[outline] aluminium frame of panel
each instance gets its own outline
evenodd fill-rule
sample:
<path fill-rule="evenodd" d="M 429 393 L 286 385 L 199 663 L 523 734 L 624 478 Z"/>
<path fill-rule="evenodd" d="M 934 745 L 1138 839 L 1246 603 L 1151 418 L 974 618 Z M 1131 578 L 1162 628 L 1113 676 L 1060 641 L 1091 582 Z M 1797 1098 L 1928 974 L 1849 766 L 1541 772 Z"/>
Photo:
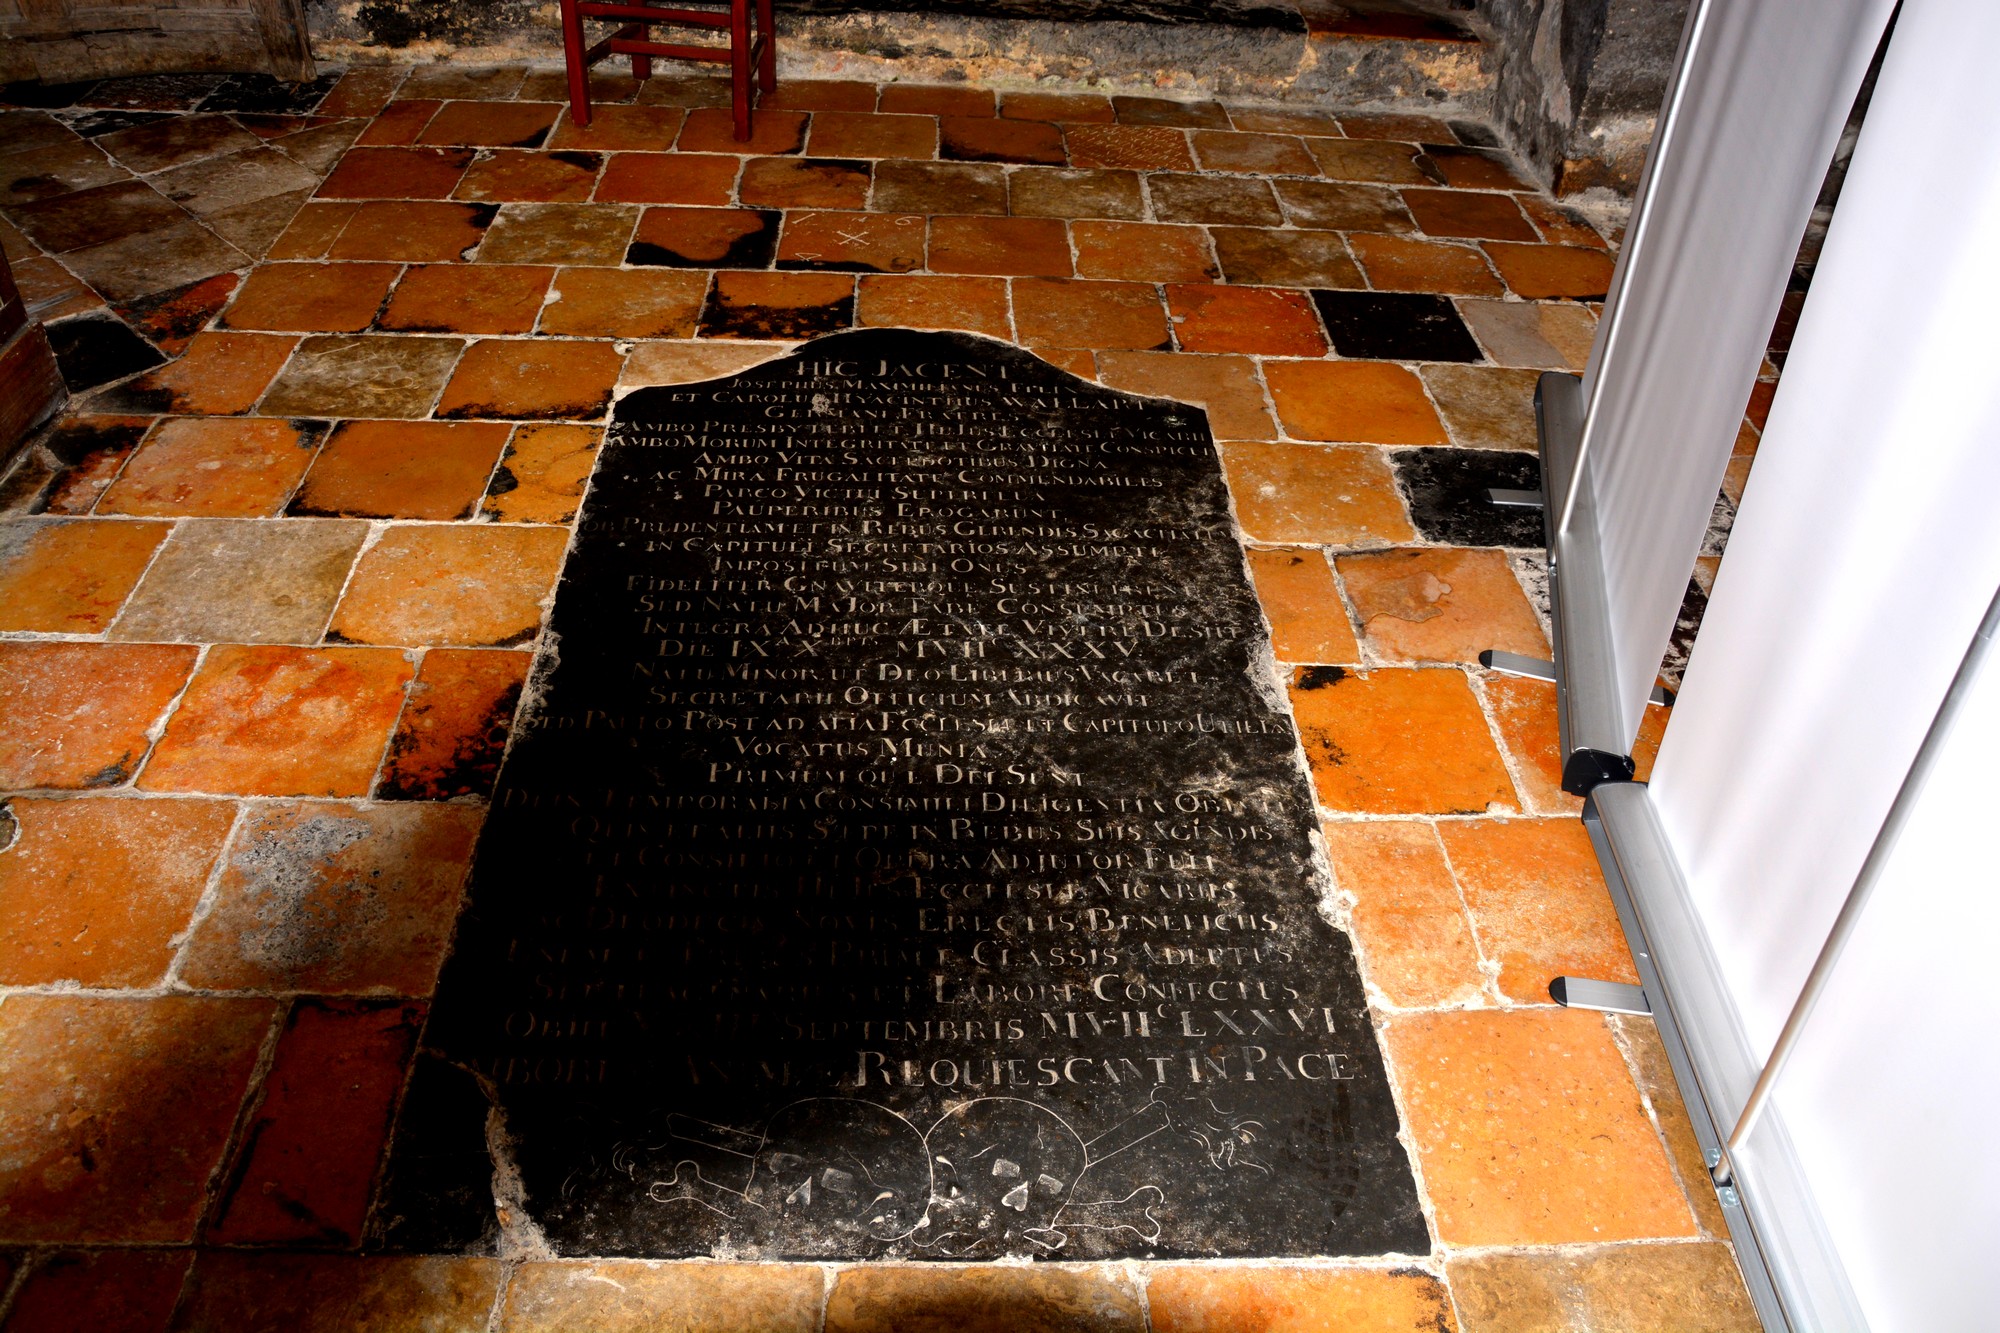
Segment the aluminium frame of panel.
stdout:
<path fill-rule="evenodd" d="M 1536 393 L 1563 787 L 1586 798 L 1583 817 L 1705 1162 L 1717 1163 L 1734 1117 L 1726 1108 L 1744 1103 L 1762 1065 L 1746 1037 L 1696 913 L 1675 855 L 1635 770 L 1619 725 L 1608 599 L 1588 466 L 1576 469 L 1584 406 L 1581 379 L 1563 372 L 1541 375 Z M 1867 1326 L 1779 1116 L 1773 1113 L 1760 1125 L 1755 1147 L 1729 1186 L 1716 1191 L 1749 1293 L 1768 1333 L 1810 1333 Z M 1567 508 L 1572 516 L 1565 531 L 1559 517 Z M 1568 487 L 1582 488 L 1569 506 Z"/>

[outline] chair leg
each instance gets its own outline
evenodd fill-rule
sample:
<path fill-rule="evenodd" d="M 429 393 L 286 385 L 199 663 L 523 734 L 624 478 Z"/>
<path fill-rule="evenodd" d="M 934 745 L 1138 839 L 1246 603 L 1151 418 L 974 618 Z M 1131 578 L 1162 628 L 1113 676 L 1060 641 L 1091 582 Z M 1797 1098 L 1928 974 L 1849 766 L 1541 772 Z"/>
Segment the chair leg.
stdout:
<path fill-rule="evenodd" d="M 566 70 L 572 119 L 577 126 L 587 126 L 590 122 L 588 67 L 585 60 L 587 45 L 577 0 L 560 0 L 560 16 L 563 35 Z"/>
<path fill-rule="evenodd" d="M 775 30 L 772 0 L 756 0 L 757 10 L 757 27 L 762 44 L 758 61 L 758 86 L 762 92 L 767 93 L 774 91 L 776 84 L 775 62 L 776 48 Z"/>
<path fill-rule="evenodd" d="M 749 0 L 731 0 L 730 51 L 734 136 L 737 141 L 748 141 L 751 136 L 751 49 Z"/>
<path fill-rule="evenodd" d="M 643 81 L 650 78 L 652 71 L 652 55 L 636 52 L 631 54 L 631 69 L 635 80 Z M 637 40 L 648 40 L 651 35 L 650 29 L 644 24 L 635 23 L 628 26 L 621 34 Z"/>

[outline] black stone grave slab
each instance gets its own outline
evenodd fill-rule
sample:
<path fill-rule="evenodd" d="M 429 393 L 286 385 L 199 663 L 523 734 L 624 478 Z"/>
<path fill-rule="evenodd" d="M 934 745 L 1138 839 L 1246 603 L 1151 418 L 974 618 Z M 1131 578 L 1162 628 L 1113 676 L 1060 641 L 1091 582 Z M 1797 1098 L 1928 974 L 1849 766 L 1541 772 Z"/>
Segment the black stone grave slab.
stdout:
<path fill-rule="evenodd" d="M 1442 362 L 1477 362 L 1486 359 L 1450 299 L 1430 294 L 1316 290 L 1312 294 L 1335 350 L 1343 357 Z"/>
<path fill-rule="evenodd" d="M 963 334 L 842 333 L 724 381 L 638 390 L 616 409 L 521 721 L 502 773 L 391 1157 L 373 1244 L 388 1249 L 493 1252 L 543 1244 L 562 1255 L 971 1260 L 1427 1253 L 1429 1244 L 1349 939 L 1325 919 L 1313 800 L 1232 524 L 1213 440 L 1198 409 L 1101 390 L 1016 349 Z"/>

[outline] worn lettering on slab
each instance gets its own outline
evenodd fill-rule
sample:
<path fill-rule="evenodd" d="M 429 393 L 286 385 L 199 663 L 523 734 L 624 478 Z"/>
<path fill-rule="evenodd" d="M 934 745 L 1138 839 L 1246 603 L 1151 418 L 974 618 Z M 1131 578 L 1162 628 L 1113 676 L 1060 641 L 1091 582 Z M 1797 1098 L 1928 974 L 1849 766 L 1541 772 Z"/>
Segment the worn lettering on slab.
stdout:
<path fill-rule="evenodd" d="M 1348 938 L 1324 919 L 1311 790 L 1277 689 L 1206 418 L 1194 408 L 1103 391 L 1018 350 L 967 336 L 884 331 L 841 334 L 724 381 L 638 390 L 619 404 L 556 601 L 549 643 L 503 772 L 399 1131 L 377 1230 L 390 1248 L 486 1250 L 544 1243 L 560 1254 L 935 1259 L 1376 1254 L 1430 1248 Z"/>

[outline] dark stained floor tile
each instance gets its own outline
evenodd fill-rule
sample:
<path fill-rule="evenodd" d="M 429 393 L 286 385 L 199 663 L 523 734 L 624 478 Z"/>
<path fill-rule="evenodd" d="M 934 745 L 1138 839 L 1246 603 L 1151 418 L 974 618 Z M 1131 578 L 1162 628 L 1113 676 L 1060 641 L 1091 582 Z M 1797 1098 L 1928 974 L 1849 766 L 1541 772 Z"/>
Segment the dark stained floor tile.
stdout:
<path fill-rule="evenodd" d="M 817 208 L 858 209 L 866 207 L 871 183 L 871 163 L 856 159 L 771 157 L 750 159 L 745 163 L 738 192 L 743 205 L 761 208 Z"/>
<path fill-rule="evenodd" d="M 6 1326 L 9 1333 L 156 1333 L 168 1324 L 193 1254 L 186 1249 L 62 1251 L 45 1257 L 30 1273 L 16 1297 Z"/>
<path fill-rule="evenodd" d="M 1343 357 L 1397 360 L 1479 362 L 1485 358 L 1449 299 L 1432 294 L 1321 290 L 1313 292 L 1313 299 L 1322 317 L 1335 351 Z"/>
<path fill-rule="evenodd" d="M 1159 221 L 1277 227 L 1285 221 L 1269 182 L 1249 178 L 1163 173 L 1147 177 L 1155 216 Z"/>
<path fill-rule="evenodd" d="M 817 336 L 852 326 L 854 313 L 854 279 L 830 274 L 718 272 L 700 321 L 699 334 L 703 337 L 793 340 Z"/>
<path fill-rule="evenodd" d="M 9 216 L 18 227 L 48 251 L 59 254 L 155 231 L 185 217 L 182 211 L 150 185 L 137 181 L 102 185 L 10 209 Z"/>
<path fill-rule="evenodd" d="M 226 304 L 240 280 L 231 272 L 121 303 L 114 307 L 115 313 L 171 356 L 179 356 L 196 335 L 205 328 Z"/>
<path fill-rule="evenodd" d="M 1396 450 L 1391 456 L 1398 484 L 1407 499 L 1413 523 L 1425 540 L 1461 546 L 1497 546 L 1540 549 L 1545 543 L 1541 510 L 1496 506 L 1487 500 L 1488 489 L 1539 490 L 1540 468 L 1534 456 L 1518 452 L 1439 448 Z"/>
<path fill-rule="evenodd" d="M 661 207 L 646 210 L 624 259 L 628 264 L 690 268 L 769 268 L 773 259 L 781 214 L 774 210 Z"/>
<path fill-rule="evenodd" d="M 885 160 L 876 164 L 871 207 L 882 211 L 924 214 L 1003 214 L 1007 212 L 1007 177 L 998 165 Z"/>
<path fill-rule="evenodd" d="M 222 114 L 171 117 L 101 136 L 97 145 L 132 171 L 140 173 L 159 172 L 195 161 L 257 147 L 259 139 Z"/>
<path fill-rule="evenodd" d="M 1053 125 L 1037 121 L 1000 118 L 989 115 L 974 117 L 947 117 L 940 120 L 939 157 L 949 160 L 1062 166 L 1067 161 L 1061 132 Z"/>
<path fill-rule="evenodd" d="M 161 365 L 165 359 L 157 349 L 115 316 L 106 313 L 76 317 L 46 326 L 45 330 L 66 386 L 74 395 Z"/>
<path fill-rule="evenodd" d="M 521 652 L 460 649 L 434 649 L 426 653 L 410 693 L 375 794 L 377 799 L 431 801 L 486 795 L 492 790 L 531 657 Z"/>
<path fill-rule="evenodd" d="M 1229 116 L 1219 104 L 1211 101 L 1184 101 L 1173 99 L 1126 95 L 1113 97 L 1112 102 L 1118 122 L 1125 125 L 1160 126 L 1202 129 L 1229 129 Z"/>

